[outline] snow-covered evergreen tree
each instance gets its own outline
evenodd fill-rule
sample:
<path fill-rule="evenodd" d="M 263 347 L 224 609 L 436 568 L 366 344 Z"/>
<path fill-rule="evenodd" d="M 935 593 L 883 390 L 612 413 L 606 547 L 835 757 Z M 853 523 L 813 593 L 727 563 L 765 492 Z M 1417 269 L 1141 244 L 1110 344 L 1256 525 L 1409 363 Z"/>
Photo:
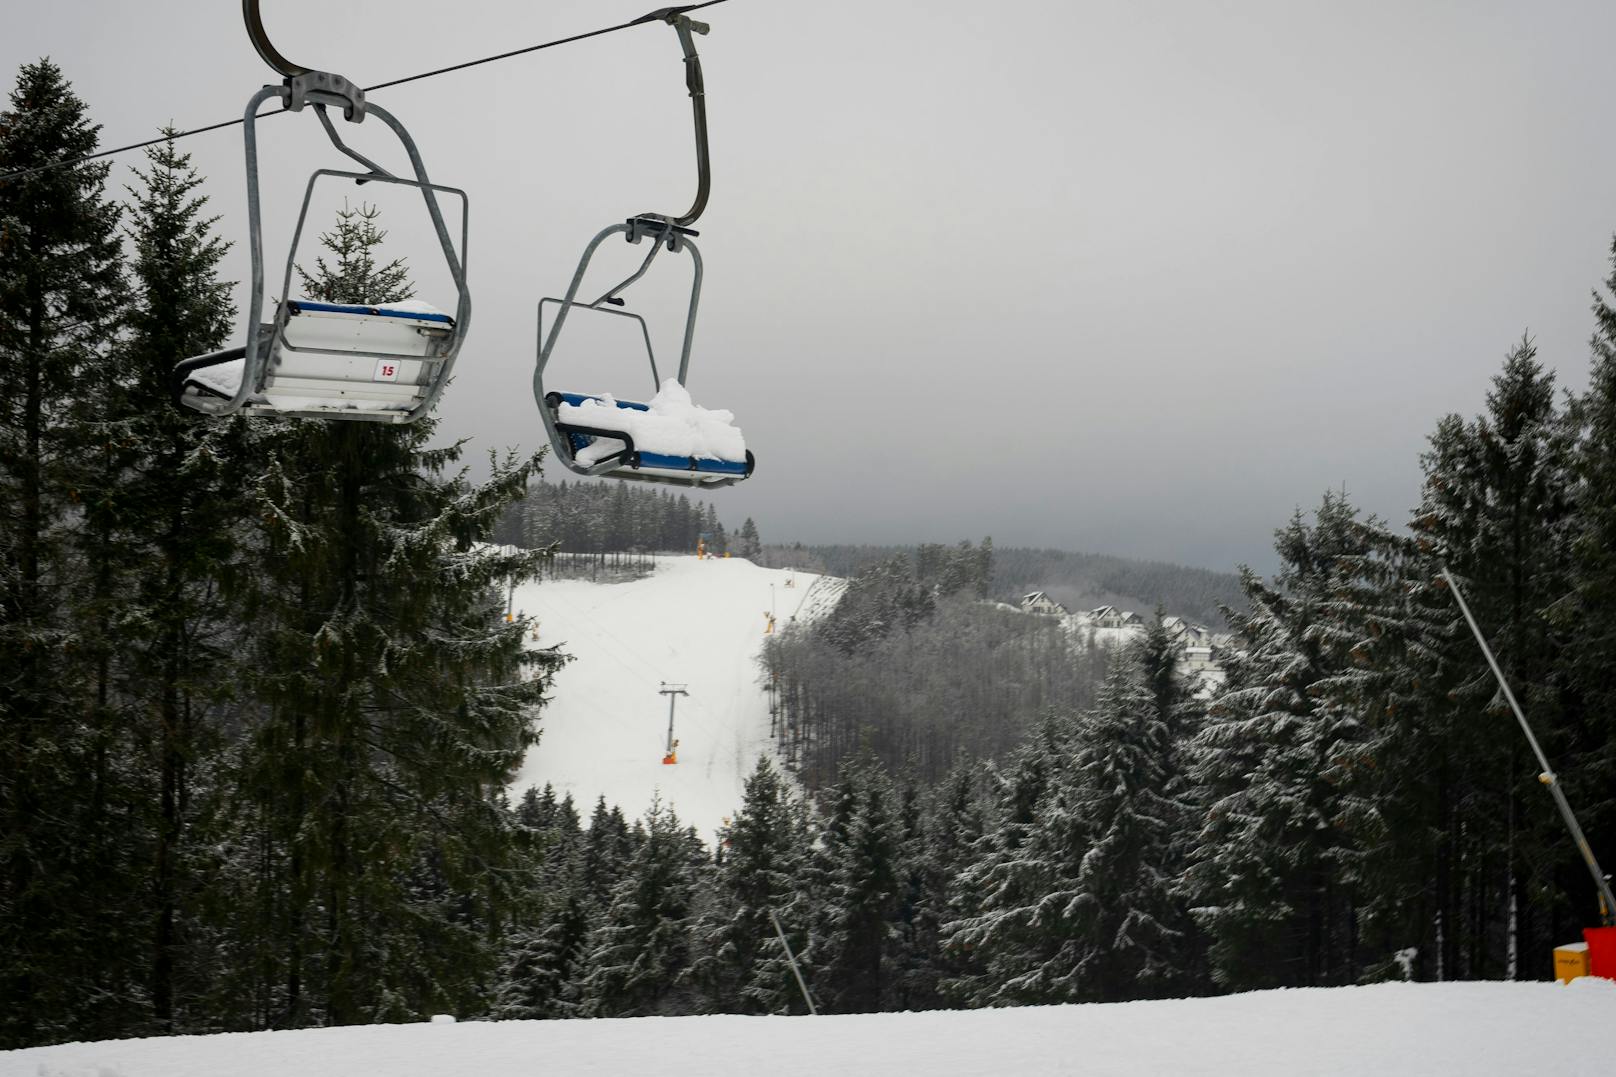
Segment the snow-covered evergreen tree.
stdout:
<path fill-rule="evenodd" d="M 234 662 L 237 626 L 227 596 L 236 568 L 241 520 L 252 512 L 239 479 L 253 455 L 258 432 L 243 418 L 211 423 L 173 406 L 171 378 L 176 361 L 221 348 L 234 323 L 228 284 L 216 274 L 229 245 L 215 235 L 200 177 L 171 139 L 146 149 L 147 168 L 138 172 L 128 216 L 136 294 L 127 318 L 128 341 L 120 351 L 128 366 L 107 408 L 111 445 L 95 484 L 87 536 L 125 562 L 132 577 L 117 597 L 115 670 L 148 764 L 155 845 L 149 890 L 155 903 L 149 965 L 153 1020 L 160 1031 L 207 1026 L 213 1018 L 198 1011 L 218 968 L 199 904 L 205 876 L 217 870 L 191 835 L 205 802 L 224 793 L 212 780 L 223 738 L 218 707 L 238 678 Z"/>
<path fill-rule="evenodd" d="M 491 1015 L 502 1020 L 553 1019 L 575 1015 L 572 998 L 590 939 L 593 921 L 578 890 L 570 889 L 560 895 L 553 912 L 539 928 L 518 932 L 506 950 Z"/>
<path fill-rule="evenodd" d="M 756 524 L 751 517 L 747 517 L 738 533 L 738 556 L 758 562 L 762 555 L 762 544 Z"/>
<path fill-rule="evenodd" d="M 720 1012 L 763 1013 L 798 1013 L 806 1009 L 776 934 L 771 913 L 785 925 L 806 922 L 798 919 L 808 912 L 800 898 L 805 888 L 809 838 L 804 814 L 780 772 L 765 757 L 746 781 L 743 804 L 721 835 L 722 859 L 714 878 L 712 903 L 695 924 L 697 954 L 692 964 L 691 977 L 701 986 L 710 1008 Z M 798 931 L 793 951 L 801 951 L 806 938 Z"/>
<path fill-rule="evenodd" d="M 1356 711 L 1320 705 L 1318 685 L 1335 669 L 1324 640 L 1332 615 L 1329 605 L 1355 569 L 1364 544 L 1354 510 L 1342 497 L 1326 494 L 1312 526 L 1299 512 L 1275 538 L 1283 566 L 1272 588 L 1246 569 L 1242 576 L 1251 611 L 1228 614 L 1238 642 L 1227 666 L 1227 678 L 1194 745 L 1196 794 L 1204 818 L 1190 876 L 1200 921 L 1211 936 L 1214 971 L 1220 982 L 1236 987 L 1305 985 L 1351 981 L 1357 974 L 1338 944 L 1351 937 L 1352 901 L 1335 871 L 1345 839 L 1338 829 L 1344 801 L 1334 762 L 1351 753 L 1364 734 Z"/>
<path fill-rule="evenodd" d="M 905 891 L 892 998 L 899 1009 L 933 1009 L 952 1004 L 943 984 L 964 975 L 967 965 L 944 944 L 945 927 L 960 916 L 963 904 L 955 880 L 967 866 L 984 833 L 983 804 L 978 786 L 977 768 L 963 757 L 941 782 L 923 795 L 916 807 L 921 809 L 917 834 L 906 843 Z"/>
<path fill-rule="evenodd" d="M 521 495 L 537 461 L 496 460 L 489 481 L 473 485 L 456 466 L 460 447 L 430 448 L 431 419 L 410 425 L 308 420 L 284 424 L 254 491 L 264 528 L 252 597 L 253 691 L 266 710 L 240 760 L 237 780 L 262 797 L 281 886 L 268 891 L 272 908 L 243 908 L 244 914 L 278 926 L 284 1024 L 375 1020 L 397 1008 L 471 1011 L 498 958 L 486 929 L 509 900 L 513 851 L 499 794 L 535 737 L 533 719 L 557 656 L 523 649 L 529 625 L 504 622 L 501 595 L 509 581 L 536 575 L 544 554 L 483 547 L 502 512 Z M 323 274 L 321 298 L 348 303 L 385 302 L 410 293 L 407 279 L 357 268 L 380 261 L 362 244 L 380 237 L 371 218 Z"/>
<path fill-rule="evenodd" d="M 966 915 L 946 927 L 949 947 L 973 956 L 976 969 L 949 985 L 970 1006 L 1144 997 L 1181 981 L 1182 913 L 1176 893 L 1175 833 L 1185 812 L 1164 793 L 1171 754 L 1167 730 L 1132 655 L 1116 655 L 1096 706 L 1076 721 L 1050 720 L 1036 743 L 1022 753 L 999 796 L 998 818 L 975 862 L 963 872 L 958 885 L 967 892 Z"/>
<path fill-rule="evenodd" d="M 808 946 L 808 961 L 815 971 L 812 987 L 827 1011 L 856 1013 L 880 1011 L 888 985 L 889 959 L 900 897 L 900 835 L 890 779 L 874 760 L 860 757 L 846 765 L 834 791 L 835 802 L 821 834 L 819 886 L 823 886 L 817 927 Z"/>
<path fill-rule="evenodd" d="M 675 814 L 655 799 L 643 819 L 644 836 L 616 888 L 602 922 L 590 938 L 587 965 L 578 985 L 578 1014 L 591 1017 L 652 1015 L 677 1006 L 676 987 L 690 960 L 692 909 L 704 851 L 693 831 L 681 825 Z"/>
<path fill-rule="evenodd" d="M 314 269 L 308 272 L 300 264 L 296 268 L 307 297 L 325 302 L 370 305 L 402 301 L 413 297 L 415 290 L 405 260 L 397 257 L 382 263 L 376 253 L 388 234 L 379 225 L 380 211 L 378 207 L 362 204 L 355 209 L 345 202 L 343 209 L 337 211 L 337 222 L 332 231 L 320 234 L 320 242 L 334 258 L 329 264 L 324 255 L 317 256 Z"/>
<path fill-rule="evenodd" d="M 109 673 L 113 550 L 86 561 L 84 546 L 73 541 L 84 525 L 83 493 L 107 447 L 109 432 L 98 409 L 119 379 L 110 357 L 127 298 L 118 232 L 119 209 L 104 198 L 107 163 L 61 165 L 95 150 L 99 130 L 56 64 L 44 60 L 23 66 L 0 119 L 0 173 L 25 173 L 0 181 L 0 505 L 0 669 L 5 671 L 0 710 L 0 997 L 0 1047 L 119 1034 L 144 1007 L 141 973 L 123 944 L 146 909 L 130 900 L 145 840 L 125 806 L 137 800 L 136 759 Z"/>
<path fill-rule="evenodd" d="M 613 893 L 635 850 L 636 842 L 620 809 L 614 806 L 609 809 L 602 795 L 597 801 L 584 837 L 580 855 L 579 882 L 585 894 L 597 908 L 604 908 L 610 901 Z"/>
<path fill-rule="evenodd" d="M 1071 784 L 1065 773 L 1073 747 L 1074 722 L 1068 717 L 1051 714 L 1044 719 L 1033 738 L 1016 751 L 1003 769 L 990 769 L 990 803 L 983 831 L 955 882 L 956 898 L 950 910 L 955 916 L 942 926 L 944 951 L 956 973 L 941 983 L 946 996 L 968 1007 L 1014 1004 L 1022 1000 L 1019 983 L 1037 963 L 1045 939 L 1036 915 L 1038 902 L 1055 885 L 1052 865 L 1036 854 L 1043 809 L 1056 783 Z M 1078 847 L 1087 841 L 1081 820 L 1068 817 L 1062 819 L 1065 838 Z"/>
<path fill-rule="evenodd" d="M 1068 982 L 1081 998 L 1109 1001 L 1158 995 L 1184 982 L 1184 914 L 1179 904 L 1178 834 L 1186 815 L 1183 804 L 1171 798 L 1173 744 L 1155 687 L 1143 680 L 1130 655 L 1119 655 L 1095 705 L 1079 722 L 1071 776 L 1074 796 L 1052 798 L 1044 830 L 1088 835 L 1088 849 L 1073 866 L 1069 884 L 1049 895 L 1043 910 L 1058 936 L 1068 924 L 1073 942 L 1058 960 L 1071 971 L 1049 970 L 1048 981 L 1064 994 Z M 1071 812 L 1071 827 L 1063 826 L 1055 812 Z M 1069 855 L 1071 846 L 1056 846 Z"/>
<path fill-rule="evenodd" d="M 1575 432 L 1556 405 L 1554 375 L 1538 359 L 1530 339 L 1511 350 L 1488 395 L 1485 413 L 1470 422 L 1451 415 L 1440 423 L 1422 462 L 1426 477 L 1413 525 L 1416 540 L 1434 567 L 1445 563 L 1457 577 L 1513 688 L 1543 738 L 1552 745 L 1569 725 L 1576 698 L 1568 693 L 1564 665 L 1576 627 L 1566 598 L 1573 588 L 1569 537 L 1577 530 L 1571 448 Z M 1445 835 L 1431 870 L 1442 927 L 1441 975 L 1490 978 L 1509 971 L 1512 952 L 1544 976 L 1556 928 L 1555 903 L 1535 899 L 1559 890 L 1555 875 L 1561 823 L 1542 797 L 1511 714 L 1486 663 L 1470 640 L 1442 583 L 1428 570 L 1420 587 L 1435 591 L 1428 604 L 1445 610 L 1461 646 L 1449 653 L 1457 665 L 1446 688 L 1452 705 L 1431 711 L 1445 753 L 1436 760 L 1439 810 L 1447 817 L 1429 821 Z M 1515 829 L 1493 825 L 1499 818 L 1518 821 Z"/>
<path fill-rule="evenodd" d="M 1575 714 L 1568 714 L 1559 766 L 1601 863 L 1616 862 L 1616 305 L 1616 239 L 1611 244 L 1611 273 L 1594 299 L 1595 328 L 1588 391 L 1579 399 L 1576 414 L 1580 436 L 1573 460 L 1578 520 L 1570 542 L 1573 630 L 1563 655 L 1567 685 L 1581 703 Z M 1580 922 L 1591 923 L 1592 911 L 1582 897 Z"/>

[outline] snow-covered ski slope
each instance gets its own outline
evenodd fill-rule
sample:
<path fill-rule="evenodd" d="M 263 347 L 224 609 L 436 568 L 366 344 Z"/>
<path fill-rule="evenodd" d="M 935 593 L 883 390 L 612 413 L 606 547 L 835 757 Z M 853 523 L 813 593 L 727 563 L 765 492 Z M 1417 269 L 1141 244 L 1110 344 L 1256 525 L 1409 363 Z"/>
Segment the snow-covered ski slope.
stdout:
<path fill-rule="evenodd" d="M 844 581 L 790 570 L 764 569 L 740 558 L 660 557 L 654 574 L 631 582 L 546 581 L 517 589 L 514 609 L 538 620 L 538 646 L 558 645 L 573 659 L 559 671 L 540 720 L 541 740 L 526 759 L 513 790 L 553 784 L 558 797 L 570 792 L 586 822 L 598 795 L 632 818 L 642 815 L 656 794 L 707 840 L 741 804 L 744 780 L 762 754 L 771 753 L 768 706 L 757 663 L 772 602 L 778 626 L 822 612 L 839 592 Z M 674 736 L 678 741 L 677 764 L 663 764 L 670 701 L 658 692 L 663 682 L 686 685 L 689 695 L 677 698 Z"/>
<path fill-rule="evenodd" d="M 372 1026 L 75 1044 L 0 1053 L 0 1077 L 350 1077 L 366 1073 L 397 1077 L 502 1077 L 524 1074 L 710 1077 L 729 1074 L 810 1077 L 874 1074 L 979 1075 L 1219 1075 L 1265 1077 L 1328 1074 L 1406 1077 L 1421 1075 L 1593 1077 L 1612 1073 L 1610 1034 L 1616 1023 L 1616 982 L 1581 980 L 1567 986 L 1549 983 L 1390 984 L 1365 987 L 1260 992 L 1221 998 L 956 1012 L 807 1017 L 706 1017 Z"/>

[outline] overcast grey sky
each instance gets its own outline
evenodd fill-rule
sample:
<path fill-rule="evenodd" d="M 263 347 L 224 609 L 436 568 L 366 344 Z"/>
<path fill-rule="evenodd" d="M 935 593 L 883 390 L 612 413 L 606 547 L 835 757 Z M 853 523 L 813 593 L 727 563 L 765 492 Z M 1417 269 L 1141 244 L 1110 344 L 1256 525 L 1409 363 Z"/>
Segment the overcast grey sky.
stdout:
<path fill-rule="evenodd" d="M 760 462 L 752 482 L 714 495 L 726 521 L 754 515 L 768 540 L 904 542 L 975 537 L 1229 567 L 1241 560 L 1268 568 L 1270 532 L 1293 510 L 1343 482 L 1360 506 L 1400 521 L 1418 493 L 1418 452 L 1441 413 L 1476 411 L 1506 350 L 1527 330 L 1567 386 L 1585 383 L 1590 291 L 1604 276 L 1616 214 L 1616 142 L 1611 125 L 1616 3 L 890 2 L 734 0 L 702 14 L 715 181 L 700 240 L 708 269 L 689 387 L 699 403 L 733 410 Z M 584 244 L 597 229 L 640 210 L 683 211 L 694 187 L 688 108 L 674 32 L 651 26 L 377 94 L 415 133 L 435 180 L 471 191 L 474 328 L 441 409 L 442 432 L 487 447 L 537 448 L 544 439 L 530 392 L 536 298 L 562 291 Z M 8 88 L 20 63 L 48 54 L 61 64 L 114 144 L 140 139 L 169 118 L 183 128 L 236 115 L 270 74 L 250 48 L 231 0 L 64 0 L 6 7 L 0 64 Z M 652 0 L 265 1 L 265 20 L 283 53 L 366 84 L 635 17 Z M 338 159 L 306 115 L 263 124 L 270 258 L 282 258 L 305 174 Z M 189 140 L 229 236 L 244 228 L 239 131 Z M 651 379 L 635 356 L 595 362 L 582 350 L 555 360 L 557 387 L 645 396 Z M 638 305 L 673 315 L 688 276 L 665 265 Z M 431 250 L 408 248 L 412 226 L 400 209 L 394 237 L 429 284 Z M 353 141 L 398 162 L 375 123 Z M 664 319 L 657 342 L 670 355 L 680 326 Z M 228 270 L 246 276 L 242 249 Z"/>

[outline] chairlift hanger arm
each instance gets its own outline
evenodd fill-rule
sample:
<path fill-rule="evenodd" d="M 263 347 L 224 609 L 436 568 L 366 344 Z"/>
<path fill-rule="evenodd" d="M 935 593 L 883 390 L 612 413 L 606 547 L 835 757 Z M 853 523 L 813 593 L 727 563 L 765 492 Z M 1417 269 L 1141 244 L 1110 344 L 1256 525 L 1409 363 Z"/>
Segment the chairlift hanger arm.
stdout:
<path fill-rule="evenodd" d="M 282 55 L 270 41 L 262 21 L 260 9 L 260 0 L 243 0 L 243 15 L 248 35 L 261 58 L 272 68 L 288 79 L 309 73 L 311 69 L 294 63 Z"/>
<path fill-rule="evenodd" d="M 711 31 L 708 24 L 690 19 L 684 12 L 706 5 L 687 5 L 656 10 L 636 20 L 630 25 L 660 21 L 668 23 L 678 34 L 686 70 L 686 84 L 692 103 L 698 174 L 697 192 L 693 204 L 685 214 L 677 217 L 664 217 L 658 214 L 643 214 L 649 218 L 660 218 L 675 226 L 689 226 L 699 219 L 706 206 L 710 190 L 710 166 L 704 84 L 701 63 L 693 38 L 694 34 L 705 35 Z"/>

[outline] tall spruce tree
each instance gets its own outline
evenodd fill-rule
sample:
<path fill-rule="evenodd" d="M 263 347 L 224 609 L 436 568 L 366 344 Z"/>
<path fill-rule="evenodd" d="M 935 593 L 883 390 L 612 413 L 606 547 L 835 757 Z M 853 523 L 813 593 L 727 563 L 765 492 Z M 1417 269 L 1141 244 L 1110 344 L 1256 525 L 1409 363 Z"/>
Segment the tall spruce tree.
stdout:
<path fill-rule="evenodd" d="M 23 66 L 0 119 L 0 173 L 22 173 L 0 180 L 0 505 L 0 671 L 0 750 L 7 776 L 0 783 L 0 994 L 10 1001 L 0 1016 L 0 1047 L 117 1034 L 140 1008 L 137 970 L 120 957 L 132 931 L 129 894 L 140 854 L 127 808 L 138 773 L 105 668 L 107 581 L 85 562 L 83 493 L 90 475 L 86 461 L 105 451 L 108 432 L 97 409 L 114 377 L 109 359 L 125 303 L 117 208 L 105 199 L 106 164 L 65 164 L 95 150 L 99 130 L 57 65 L 45 60 Z"/>
<path fill-rule="evenodd" d="M 594 922 L 577 887 L 564 889 L 539 927 L 515 933 L 502 966 L 492 1009 L 494 1017 L 504 1020 L 552 1019 L 573 1016 L 576 1010 L 573 998 L 577 980 L 582 973 Z"/>
<path fill-rule="evenodd" d="M 1237 639 L 1227 678 L 1194 745 L 1196 793 L 1203 814 L 1200 839 L 1190 871 L 1201 922 L 1212 938 L 1212 959 L 1218 981 L 1233 987 L 1296 986 L 1351 982 L 1357 975 L 1351 946 L 1355 908 L 1337 870 L 1344 840 L 1337 826 L 1344 804 L 1331 763 L 1363 737 L 1356 713 L 1320 706 L 1318 686 L 1334 669 L 1322 638 L 1331 616 L 1330 605 L 1363 548 L 1355 511 L 1340 495 L 1328 494 L 1310 525 L 1300 512 L 1275 536 L 1282 567 L 1272 588 L 1248 570 L 1241 573 L 1251 612 L 1228 614 Z"/>
<path fill-rule="evenodd" d="M 1073 849 L 1086 848 L 1087 832 L 1082 819 L 1068 813 L 1060 816 L 1060 833 L 1045 835 L 1043 812 L 1057 787 L 1071 787 L 1066 771 L 1073 753 L 1075 724 L 1069 716 L 1051 714 L 1012 756 L 1003 772 L 989 770 L 989 804 L 982 832 L 955 880 L 956 899 L 949 908 L 954 915 L 942 927 L 944 953 L 955 973 L 940 984 L 946 996 L 969 1008 L 1046 1001 L 1051 997 L 1037 978 L 1046 949 L 1061 942 L 1045 929 L 1038 912 L 1044 898 L 1055 885 L 1054 865 L 1038 849 L 1063 840 Z"/>
<path fill-rule="evenodd" d="M 380 262 L 378 250 L 388 233 L 379 226 L 380 210 L 376 206 L 362 204 L 355 209 L 345 202 L 332 231 L 320 234 L 320 242 L 334 258 L 329 263 L 324 255 L 317 256 L 314 269 L 309 271 L 299 264 L 296 269 L 309 298 L 334 303 L 374 304 L 396 302 L 411 298 L 415 292 L 408 267 L 402 257 Z"/>
<path fill-rule="evenodd" d="M 762 556 L 762 546 L 760 536 L 756 525 L 752 517 L 747 517 L 744 522 L 738 534 L 738 555 L 742 557 L 756 561 Z"/>
<path fill-rule="evenodd" d="M 800 900 L 805 888 L 809 837 L 801 807 L 790 794 L 786 780 L 769 760 L 763 758 L 745 782 L 743 804 L 721 835 L 722 859 L 715 876 L 713 902 L 700 916 L 694 928 L 697 950 L 691 973 L 714 1011 L 767 1014 L 805 1012 L 805 1007 L 775 933 L 774 919 L 796 925 L 807 911 Z M 793 950 L 801 950 L 804 939 L 799 935 Z"/>
<path fill-rule="evenodd" d="M 493 941 L 519 876 L 500 794 L 535 735 L 533 719 L 556 655 L 522 648 L 528 625 L 504 622 L 499 592 L 511 580 L 534 576 L 545 554 L 483 548 L 504 509 L 520 497 L 537 461 L 494 460 L 490 480 L 475 486 L 455 466 L 461 447 L 427 448 L 434 423 L 424 420 L 407 427 L 365 422 L 295 421 L 284 425 L 254 492 L 263 526 L 256 553 L 261 572 L 248 605 L 253 635 L 253 691 L 264 709 L 248 745 L 239 752 L 237 782 L 260 801 L 242 816 L 269 831 L 242 833 L 241 840 L 265 845 L 272 883 L 257 890 L 270 907 L 244 902 L 241 912 L 257 923 L 273 925 L 279 1024 L 352 1023 L 433 1009 L 476 1010 L 500 956 Z M 326 243 L 335 262 L 319 262 L 308 284 L 324 300 L 369 304 L 396 300 L 413 290 L 396 259 L 375 271 L 381 234 L 372 213 L 358 222 L 342 219 Z"/>
<path fill-rule="evenodd" d="M 1606 293 L 1595 292 L 1593 310 L 1595 318 L 1589 386 L 1575 410 L 1580 435 L 1573 461 L 1578 522 L 1570 546 L 1572 589 L 1570 646 L 1562 653 L 1566 679 L 1581 707 L 1568 715 L 1557 763 L 1602 865 L 1616 862 L 1616 308 L 1611 297 L 1616 294 L 1616 242 L 1611 244 L 1611 273 L 1605 283 Z M 1576 875 L 1577 865 L 1569 865 L 1572 918 L 1594 923 L 1588 888 Z"/>
<path fill-rule="evenodd" d="M 1175 832 L 1184 813 L 1181 806 L 1164 794 L 1170 755 L 1167 731 L 1132 654 L 1115 654 L 1096 706 L 1076 721 L 1052 719 L 1017 765 L 1027 779 L 1004 787 L 996 832 L 984 844 L 981 857 L 961 874 L 960 887 L 977 895 L 962 918 L 947 926 L 950 949 L 975 953 L 979 970 L 951 983 L 950 989 L 969 1005 L 1121 1000 L 1145 996 L 1179 986 L 1185 978 L 1181 963 L 1183 914 L 1176 893 Z"/>
<path fill-rule="evenodd" d="M 1469 423 L 1453 415 L 1440 422 L 1422 462 L 1426 476 L 1413 524 L 1416 539 L 1434 565 L 1446 564 L 1457 575 L 1512 687 L 1547 744 L 1558 744 L 1575 704 L 1567 693 L 1563 659 L 1571 642 L 1569 628 L 1554 611 L 1572 588 L 1568 537 L 1576 528 L 1571 469 L 1572 430 L 1555 404 L 1554 375 L 1542 366 L 1529 339 L 1510 351 L 1492 385 L 1485 413 Z M 1435 874 L 1441 930 L 1440 972 L 1447 977 L 1489 978 L 1508 974 L 1521 956 L 1534 973 L 1546 974 L 1553 939 L 1575 928 L 1555 898 L 1560 822 L 1534 782 L 1535 768 L 1485 660 L 1468 644 L 1452 685 L 1450 707 L 1431 716 L 1442 723 L 1439 801 L 1448 817 L 1437 824 L 1445 836 Z M 1444 603 L 1457 630 L 1462 631 L 1451 597 L 1440 589 L 1429 601 Z M 1436 591 L 1443 585 L 1431 574 L 1422 586 Z"/>
<path fill-rule="evenodd" d="M 644 836 L 615 891 L 601 924 L 591 938 L 587 965 L 578 986 L 579 1014 L 592 1017 L 653 1015 L 678 1006 L 677 986 L 689 964 L 693 907 L 704 850 L 692 830 L 682 826 L 674 813 L 656 800 L 644 817 Z"/>
<path fill-rule="evenodd" d="M 815 989 L 828 1010 L 846 1013 L 878 1012 L 889 988 L 891 946 L 899 910 L 901 849 L 891 779 L 873 758 L 861 757 L 848 762 L 836 791 L 837 803 L 820 839 L 826 864 L 819 933 L 808 953 L 816 972 Z"/>
<path fill-rule="evenodd" d="M 1442 808 L 1454 732 L 1446 718 L 1452 709 L 1453 672 L 1473 659 L 1473 645 L 1455 619 L 1451 597 L 1432 586 L 1440 567 L 1414 539 L 1371 517 L 1359 526 L 1360 548 L 1342 553 L 1333 593 L 1315 630 L 1327 672 L 1312 688 L 1323 721 L 1338 728 L 1357 728 L 1358 735 L 1332 752 L 1325 775 L 1336 790 L 1337 825 L 1343 838 L 1333 855 L 1342 883 L 1354 893 L 1357 915 L 1349 940 L 1362 978 L 1431 978 L 1439 972 L 1440 918 L 1432 884 L 1438 877 Z"/>
<path fill-rule="evenodd" d="M 937 1009 L 953 1003 L 944 985 L 966 973 L 966 963 L 944 943 L 947 926 L 959 918 L 964 905 L 956 879 L 965 870 L 984 833 L 984 806 L 978 785 L 978 768 L 962 755 L 945 778 L 928 792 L 917 842 L 913 844 L 908 869 L 908 908 L 904 946 L 905 960 L 898 973 L 897 999 L 902 1009 Z"/>
<path fill-rule="evenodd" d="M 169 377 L 177 360 L 221 347 L 233 323 L 230 284 L 217 278 L 228 245 L 212 233 L 216 218 L 203 216 L 208 202 L 188 155 L 179 153 L 171 138 L 146 150 L 147 168 L 137 173 L 128 222 L 136 289 L 128 320 L 128 379 L 114 415 L 119 445 L 94 500 L 124 558 L 142 568 L 119 612 L 118 675 L 148 766 L 155 846 L 149 888 L 154 905 L 148 953 L 152 1015 L 158 1030 L 207 1027 L 212 1015 L 193 1012 L 212 972 L 198 905 L 210 867 L 190 838 L 202 800 L 223 790 L 197 788 L 198 777 L 216 774 L 213 762 L 224 741 L 217 714 L 225 689 L 236 682 L 233 657 L 238 636 L 227 595 L 236 567 L 236 538 L 252 508 L 241 493 L 240 475 L 248 462 L 256 431 L 242 418 L 210 423 L 173 406 Z"/>

